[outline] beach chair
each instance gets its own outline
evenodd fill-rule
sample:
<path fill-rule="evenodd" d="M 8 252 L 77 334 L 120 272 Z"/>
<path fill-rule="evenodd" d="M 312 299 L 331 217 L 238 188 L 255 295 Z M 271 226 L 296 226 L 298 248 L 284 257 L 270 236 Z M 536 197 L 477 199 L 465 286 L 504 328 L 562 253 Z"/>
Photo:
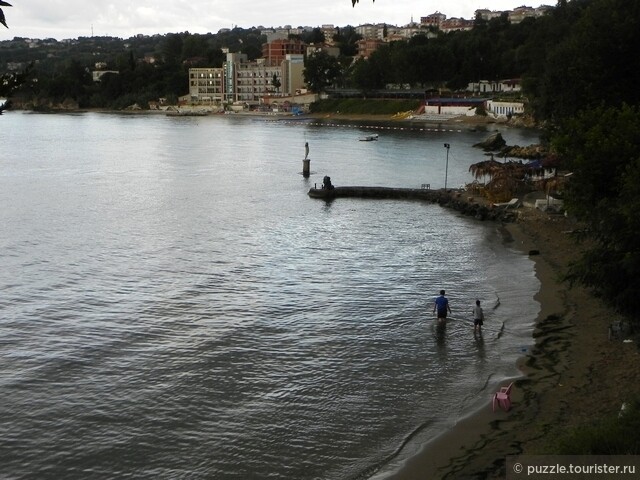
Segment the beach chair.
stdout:
<path fill-rule="evenodd" d="M 513 382 L 506 386 L 501 387 L 499 391 L 494 394 L 492 404 L 493 411 L 495 412 L 497 405 L 505 411 L 509 411 L 511 407 L 511 401 L 510 397 L 513 384 Z"/>
<path fill-rule="evenodd" d="M 512 198 L 509 202 L 499 203 L 494 203 L 493 206 L 499 208 L 509 209 L 510 208 L 514 208 L 514 209 L 519 207 L 520 203 L 518 198 Z"/>

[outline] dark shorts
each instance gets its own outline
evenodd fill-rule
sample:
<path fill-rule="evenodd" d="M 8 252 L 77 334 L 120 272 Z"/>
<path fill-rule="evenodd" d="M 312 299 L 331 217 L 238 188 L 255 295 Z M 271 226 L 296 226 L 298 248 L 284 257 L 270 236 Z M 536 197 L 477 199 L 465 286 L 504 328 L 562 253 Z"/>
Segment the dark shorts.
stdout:
<path fill-rule="evenodd" d="M 474 319 L 474 326 L 482 326 L 483 324 L 483 320 L 481 319 Z"/>
<path fill-rule="evenodd" d="M 438 310 L 437 313 L 437 317 L 440 318 L 447 318 L 447 310 Z"/>

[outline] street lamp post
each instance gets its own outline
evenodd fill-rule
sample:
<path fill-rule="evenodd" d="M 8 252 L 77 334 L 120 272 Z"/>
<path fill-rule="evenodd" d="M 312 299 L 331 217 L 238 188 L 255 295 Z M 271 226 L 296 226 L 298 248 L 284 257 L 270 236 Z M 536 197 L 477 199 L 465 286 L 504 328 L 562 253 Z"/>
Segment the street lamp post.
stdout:
<path fill-rule="evenodd" d="M 444 146 L 445 147 L 447 151 L 446 156 L 446 160 L 445 177 L 444 188 L 446 192 L 447 186 L 448 166 L 448 160 L 450 145 L 449 143 L 445 143 Z"/>

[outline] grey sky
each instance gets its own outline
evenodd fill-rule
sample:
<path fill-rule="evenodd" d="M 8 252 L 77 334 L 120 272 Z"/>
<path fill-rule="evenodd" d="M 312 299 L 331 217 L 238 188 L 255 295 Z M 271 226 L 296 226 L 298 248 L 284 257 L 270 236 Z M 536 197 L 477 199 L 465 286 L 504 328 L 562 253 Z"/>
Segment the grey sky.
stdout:
<path fill-rule="evenodd" d="M 263 26 L 274 27 L 285 25 L 314 27 L 329 23 L 338 26 L 352 25 L 356 26 L 365 23 L 383 23 L 402 25 L 409 23 L 413 17 L 416 22 L 423 16 L 439 11 L 450 17 L 472 18 L 476 9 L 505 10 L 524 5 L 539 7 L 539 2 L 527 3 L 522 0 L 450 0 L 446 1 L 428 0 L 375 0 L 362 0 L 353 8 L 350 0 L 328 0 L 314 1 L 270 0 L 266 2 L 251 0 L 135 0 L 97 1 L 77 0 L 12 0 L 13 7 L 4 7 L 9 29 L 0 26 L 0 40 L 7 40 L 15 37 L 64 39 L 95 35 L 100 36 L 106 35 L 125 38 L 138 34 L 172 33 L 188 31 L 192 33 L 214 33 L 222 28 Z"/>

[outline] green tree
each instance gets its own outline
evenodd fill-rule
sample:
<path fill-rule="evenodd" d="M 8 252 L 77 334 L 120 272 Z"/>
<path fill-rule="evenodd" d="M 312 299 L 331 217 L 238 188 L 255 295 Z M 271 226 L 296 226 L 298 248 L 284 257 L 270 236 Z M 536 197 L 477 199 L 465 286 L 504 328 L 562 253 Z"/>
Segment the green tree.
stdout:
<path fill-rule="evenodd" d="M 323 92 L 328 87 L 332 85 L 340 76 L 341 72 L 340 65 L 337 59 L 331 56 L 324 51 L 320 51 L 313 54 L 306 58 L 305 63 L 305 67 L 303 73 L 304 79 L 308 87 L 314 92 Z"/>
<path fill-rule="evenodd" d="M 166 63 L 178 63 L 182 60 L 182 56 L 184 43 L 183 35 L 179 34 L 168 34 L 164 39 L 162 46 L 162 50 L 163 58 Z"/>
<path fill-rule="evenodd" d="M 272 82 L 272 86 L 278 91 L 281 86 L 281 82 L 276 73 L 273 74 Z"/>
<path fill-rule="evenodd" d="M 208 48 L 207 40 L 205 36 L 201 35 L 189 35 L 184 38 L 182 46 L 181 58 L 184 59 L 196 57 L 205 57 L 205 53 Z"/>
<path fill-rule="evenodd" d="M 325 35 L 323 31 L 318 27 L 314 27 L 311 31 L 307 32 L 306 31 L 299 36 L 300 40 L 307 44 L 313 45 L 316 44 L 324 44 L 325 40 Z"/>
<path fill-rule="evenodd" d="M 587 225 L 587 236 L 590 247 L 582 259 L 572 265 L 567 277 L 572 283 L 579 283 L 594 289 L 619 311 L 626 313 L 636 313 L 640 307 L 640 245 L 637 240 L 640 233 L 640 131 L 640 107 L 624 105 L 620 107 L 600 107 L 583 111 L 561 123 L 552 139 L 552 144 L 573 174 L 567 186 L 566 201 L 569 210 Z"/>
<path fill-rule="evenodd" d="M 640 80 L 640 57 L 636 54 L 640 48 L 640 2 L 629 2 L 622 0 L 599 0 L 593 1 L 575 0 L 555 9 L 554 13 L 540 23 L 543 41 L 537 47 L 543 50 L 543 59 L 539 55 L 528 67 L 534 79 L 529 78 L 526 86 L 532 95 L 536 114 L 539 118 L 557 120 L 575 115 L 580 110 L 597 106 L 602 103 L 619 106 L 624 102 L 631 104 L 640 104 L 640 89 L 636 88 Z"/>
<path fill-rule="evenodd" d="M 398 58 L 395 54 L 399 47 L 398 42 L 393 47 L 387 44 L 382 46 L 377 50 L 367 59 L 359 59 L 354 66 L 353 75 L 353 81 L 356 87 L 365 92 L 384 88 L 387 83 L 402 82 L 402 77 L 394 76 L 394 72 L 399 73 L 394 66 L 398 64 Z"/>
<path fill-rule="evenodd" d="M 377 80 L 377 72 L 374 72 L 374 65 L 365 59 L 359 58 L 354 64 L 352 68 L 351 79 L 355 87 L 365 92 L 371 91 L 380 88 L 383 84 Z"/>
<path fill-rule="evenodd" d="M 92 78 L 87 68 L 78 61 L 74 59 L 69 59 L 58 65 L 56 69 L 49 75 L 40 75 L 38 78 L 38 86 L 41 96 L 56 102 L 61 102 L 68 99 L 75 99 L 79 104 L 83 102 L 88 89 L 92 86 Z"/>
<path fill-rule="evenodd" d="M 12 104 L 11 99 L 12 94 L 26 84 L 32 73 L 34 67 L 33 64 L 29 64 L 23 72 L 17 73 L 8 73 L 0 75 L 0 98 L 4 98 L 5 102 L 0 107 L 0 115 L 4 111 L 10 109 Z"/>
<path fill-rule="evenodd" d="M 357 44 L 358 40 L 362 39 L 362 36 L 356 32 L 356 29 L 352 26 L 347 26 L 342 28 L 338 28 L 336 33 L 333 37 L 334 44 L 335 44 L 339 47 L 341 56 L 354 57 L 357 53 L 358 49 Z"/>

